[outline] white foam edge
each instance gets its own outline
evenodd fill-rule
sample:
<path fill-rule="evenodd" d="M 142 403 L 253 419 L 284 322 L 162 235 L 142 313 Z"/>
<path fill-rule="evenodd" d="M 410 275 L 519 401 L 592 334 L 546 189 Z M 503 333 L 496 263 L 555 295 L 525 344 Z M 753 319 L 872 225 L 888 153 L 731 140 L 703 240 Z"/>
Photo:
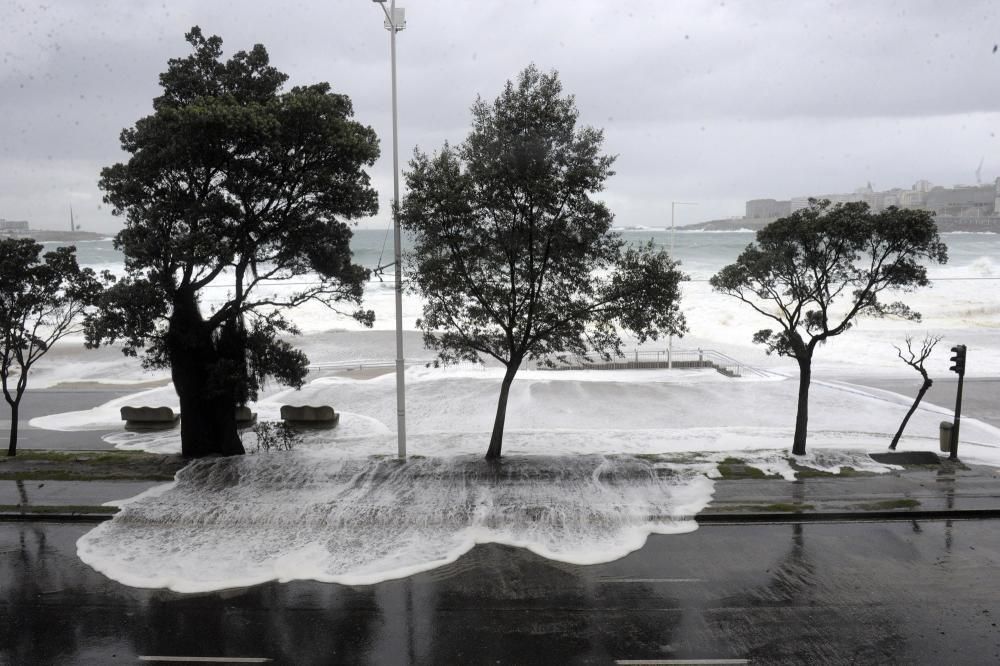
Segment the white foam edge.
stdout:
<path fill-rule="evenodd" d="M 132 497 L 119 500 L 112 500 L 101 504 L 101 506 L 110 507 L 118 507 L 120 508 L 147 498 L 156 497 L 168 492 L 176 486 L 178 482 L 175 477 L 175 480 L 158 485 L 148 489 Z"/>
<path fill-rule="evenodd" d="M 77 540 L 77 555 L 81 561 L 107 577 L 130 587 L 146 589 L 168 589 L 177 593 L 192 594 L 244 588 L 274 582 L 283 583 L 304 580 L 353 586 L 374 584 L 408 577 L 452 564 L 479 544 L 496 544 L 522 548 L 544 558 L 573 565 L 586 566 L 615 561 L 642 548 L 651 534 L 682 534 L 697 531 L 698 525 L 694 516 L 710 503 L 714 490 L 714 482 L 706 477 L 700 476 L 688 480 L 688 485 L 674 487 L 691 495 L 697 492 L 698 496 L 684 498 L 666 523 L 661 517 L 629 530 L 626 537 L 617 543 L 618 548 L 605 550 L 595 555 L 573 557 L 563 553 L 556 553 L 530 540 L 502 537 L 491 531 L 485 533 L 480 529 L 467 529 L 469 536 L 457 544 L 446 556 L 418 564 L 372 573 L 358 573 L 346 575 L 325 575 L 317 571 L 304 570 L 301 561 L 295 564 L 296 576 L 281 575 L 278 570 L 283 568 L 298 554 L 291 554 L 276 560 L 271 567 L 271 572 L 222 580 L 203 580 L 195 583 L 187 579 L 171 576 L 155 577 L 130 575 L 94 556 L 87 548 L 88 539 L 110 528 L 110 522 L 103 523 Z M 154 488 L 126 501 L 130 502 L 165 492 L 174 486 L 175 482 Z"/>

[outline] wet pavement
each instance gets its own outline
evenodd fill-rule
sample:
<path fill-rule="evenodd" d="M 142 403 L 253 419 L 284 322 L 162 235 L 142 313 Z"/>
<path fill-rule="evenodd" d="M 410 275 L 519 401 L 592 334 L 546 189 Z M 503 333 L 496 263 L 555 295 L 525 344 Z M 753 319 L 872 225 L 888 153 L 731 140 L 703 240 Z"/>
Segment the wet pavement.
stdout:
<path fill-rule="evenodd" d="M 22 481 L 0 480 L 0 505 L 51 506 L 100 506 L 108 502 L 130 498 L 158 485 L 162 485 L 164 481 L 121 481 L 113 480 L 91 481 L 27 480 Z"/>
<path fill-rule="evenodd" d="M 995 427 L 1000 427 L 1000 378 L 992 377 L 968 377 L 964 380 L 962 412 L 963 418 L 976 418 Z M 883 379 L 868 377 L 839 377 L 838 380 L 893 392 L 915 399 L 921 385 L 921 378 L 915 372 L 911 380 L 899 378 Z M 953 373 L 946 377 L 933 379 L 933 384 L 924 397 L 921 404 L 933 404 L 948 410 L 954 410 L 957 390 L 957 378 Z"/>
<path fill-rule="evenodd" d="M 199 595 L 129 588 L 103 577 L 76 559 L 75 542 L 88 526 L 45 523 L 2 524 L 0 532 L 0 664 L 131 663 L 148 656 L 254 657 L 280 664 L 516 664 L 625 663 L 636 660 L 731 659 L 757 663 L 868 663 L 893 664 L 996 663 L 1000 658 L 1000 586 L 994 576 L 1000 557 L 1000 532 L 995 521 L 938 521 L 706 526 L 688 535 L 652 536 L 643 549 L 612 563 L 583 567 L 546 560 L 523 549 L 481 544 L 451 565 L 404 579 L 364 587 L 294 581 Z"/>
<path fill-rule="evenodd" d="M 600 663 L 667 663 L 698 659 L 751 663 L 1000 663 L 1000 584 L 994 575 L 1000 562 L 1000 521 L 957 517 L 1000 515 L 1000 470 L 942 465 L 871 477 L 717 481 L 713 503 L 693 534 L 650 537 L 643 549 L 612 563 L 583 567 L 547 560 L 525 550 L 492 544 L 480 545 L 450 565 L 404 579 L 366 586 L 297 582 L 190 595 L 126 587 L 103 576 L 78 560 L 75 543 L 92 525 L 37 519 L 0 523 L 0 664 L 135 663 L 143 656 L 254 657 L 279 664 Z M 159 482 L 81 481 L 0 481 L 0 504 L 94 505 L 135 495 Z M 25 422 L 35 415 L 93 407 L 128 392 L 71 389 L 49 392 L 25 411 Z M 23 448 L 108 449 L 99 432 L 70 433 L 24 429 Z M 966 414 L 1000 427 L 999 380 L 983 380 L 978 388 L 966 382 Z M 947 405 L 948 383 L 936 381 L 937 405 Z M 906 394 L 908 382 L 866 383 Z M 813 522 L 842 514 L 853 519 L 848 522 Z M 786 523 L 740 524 L 749 519 Z"/>
<path fill-rule="evenodd" d="M 836 517 L 848 518 L 854 513 L 860 517 L 934 517 L 940 514 L 970 517 L 1000 516 L 1000 469 L 978 465 L 952 465 L 943 459 L 940 465 L 909 468 L 895 472 L 870 476 L 805 478 L 794 482 L 777 479 L 715 480 L 712 503 L 697 518 L 701 523 L 751 519 L 749 514 L 761 514 L 766 520 L 776 520 L 806 514 L 832 514 Z M 76 506 L 75 514 L 86 513 L 86 506 L 98 507 L 106 503 L 129 498 L 166 482 L 160 481 L 106 481 L 0 480 L 0 505 L 46 506 Z M 14 513 L 0 510 L 0 517 Z M 110 517 L 103 512 L 93 518 Z"/>
<path fill-rule="evenodd" d="M 90 409 L 115 399 L 139 392 L 142 388 L 89 388 L 85 389 L 71 388 L 33 389 L 29 387 L 22 399 L 19 412 L 18 449 L 93 450 L 112 449 L 112 445 L 103 441 L 102 437 L 112 431 L 103 429 L 88 431 L 58 431 L 31 427 L 29 423 L 32 418 L 53 414 Z M 7 403 L 0 400 L 0 443 L 6 452 L 10 431 L 10 412 Z"/>

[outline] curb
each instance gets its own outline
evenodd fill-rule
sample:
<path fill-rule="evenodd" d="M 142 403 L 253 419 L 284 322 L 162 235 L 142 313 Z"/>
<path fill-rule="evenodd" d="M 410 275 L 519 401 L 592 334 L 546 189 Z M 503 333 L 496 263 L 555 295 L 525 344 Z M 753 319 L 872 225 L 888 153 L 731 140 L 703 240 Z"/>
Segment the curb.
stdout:
<path fill-rule="evenodd" d="M 58 513 L 36 512 L 0 512 L 0 523 L 9 522 L 63 522 L 96 523 L 103 522 L 110 519 L 117 514 L 107 513 Z"/>
<path fill-rule="evenodd" d="M 844 511 L 760 512 L 720 512 L 706 513 L 689 516 L 678 516 L 660 517 L 674 521 L 694 521 L 700 525 L 721 524 L 801 523 L 836 522 L 860 522 L 885 521 L 1000 519 L 1000 508 L 983 509 L 958 509 L 883 511 Z M 0 522 L 44 522 L 99 523 L 112 519 L 116 513 L 80 513 L 0 512 Z"/>
<path fill-rule="evenodd" d="M 916 520 L 947 520 L 996 519 L 1000 518 L 1000 508 L 983 509 L 894 510 L 870 511 L 845 511 L 761 512 L 731 513 L 721 512 L 700 514 L 682 519 L 693 520 L 699 524 L 779 523 L 819 522 L 909 521 Z"/>

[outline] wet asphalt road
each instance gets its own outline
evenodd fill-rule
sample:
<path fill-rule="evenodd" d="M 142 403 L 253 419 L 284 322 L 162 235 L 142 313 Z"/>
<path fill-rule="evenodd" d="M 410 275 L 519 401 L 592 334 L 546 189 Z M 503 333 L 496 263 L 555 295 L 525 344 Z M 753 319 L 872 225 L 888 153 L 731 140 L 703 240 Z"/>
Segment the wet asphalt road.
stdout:
<path fill-rule="evenodd" d="M 450 565 L 405 579 L 358 587 L 308 582 L 279 583 L 198 595 L 128 588 L 98 574 L 76 559 L 75 541 L 89 526 L 36 523 L 0 525 L 0 664 L 94 664 L 137 663 L 140 656 L 199 656 L 261 658 L 280 664 L 606 664 L 636 660 L 730 659 L 769 664 L 980 664 L 1000 662 L 1000 529 L 997 521 L 929 521 L 925 522 L 705 526 L 690 535 L 652 536 L 643 549 L 613 563 L 583 567 L 550 561 L 520 549 L 483 544 Z"/>
<path fill-rule="evenodd" d="M 39 389 L 33 390 L 29 387 L 22 399 L 19 412 L 18 449 L 93 450 L 109 449 L 114 447 L 102 440 L 102 436 L 114 431 L 104 429 L 98 430 L 68 432 L 34 428 L 29 425 L 31 419 L 40 416 L 90 409 L 110 401 L 143 390 L 138 388 L 126 389 L 113 388 L 93 389 Z M 10 431 L 10 410 L 6 401 L 0 399 L 0 443 L 6 452 Z"/>
<path fill-rule="evenodd" d="M 973 377 L 965 379 L 963 389 L 962 418 L 976 418 L 995 427 L 1000 427 L 1000 377 Z M 892 391 L 915 399 L 923 380 L 915 373 L 910 381 L 903 379 L 881 379 L 868 377 L 838 378 L 840 380 L 880 389 Z M 921 402 L 934 404 L 949 410 L 954 410 L 957 390 L 957 377 L 953 373 L 947 377 L 933 379 L 933 384 Z"/>

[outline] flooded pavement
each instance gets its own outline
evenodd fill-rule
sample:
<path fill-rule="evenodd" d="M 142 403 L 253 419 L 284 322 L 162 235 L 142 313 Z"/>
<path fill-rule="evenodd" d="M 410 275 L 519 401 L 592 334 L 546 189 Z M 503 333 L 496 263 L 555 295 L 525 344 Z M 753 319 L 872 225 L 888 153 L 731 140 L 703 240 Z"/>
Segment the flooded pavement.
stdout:
<path fill-rule="evenodd" d="M 61 431 L 32 427 L 30 421 L 37 417 L 93 408 L 112 400 L 135 393 L 139 389 L 127 387 L 101 388 L 57 388 L 33 389 L 29 387 L 25 394 L 20 407 L 18 435 L 18 449 L 89 450 L 112 449 L 112 445 L 104 441 L 103 437 L 110 431 L 106 428 L 90 430 Z M 6 447 L 10 432 L 10 412 L 5 402 L 0 407 L 0 439 Z"/>
<path fill-rule="evenodd" d="M 1000 595 L 995 573 L 1000 556 L 1000 532 L 997 521 L 943 521 L 762 525 L 709 525 L 686 535 L 650 536 L 644 548 L 611 563 L 583 566 L 545 559 L 520 548 L 493 544 L 479 545 L 452 563 L 428 572 L 373 585 L 352 586 L 300 581 L 197 594 L 130 588 L 106 578 L 78 560 L 75 543 L 90 527 L 85 525 L 26 523 L 0 526 L 0 663 L 133 663 L 141 656 L 200 656 L 256 658 L 294 664 L 595 663 L 635 660 L 730 659 L 761 663 L 983 663 L 1000 661 Z"/>

